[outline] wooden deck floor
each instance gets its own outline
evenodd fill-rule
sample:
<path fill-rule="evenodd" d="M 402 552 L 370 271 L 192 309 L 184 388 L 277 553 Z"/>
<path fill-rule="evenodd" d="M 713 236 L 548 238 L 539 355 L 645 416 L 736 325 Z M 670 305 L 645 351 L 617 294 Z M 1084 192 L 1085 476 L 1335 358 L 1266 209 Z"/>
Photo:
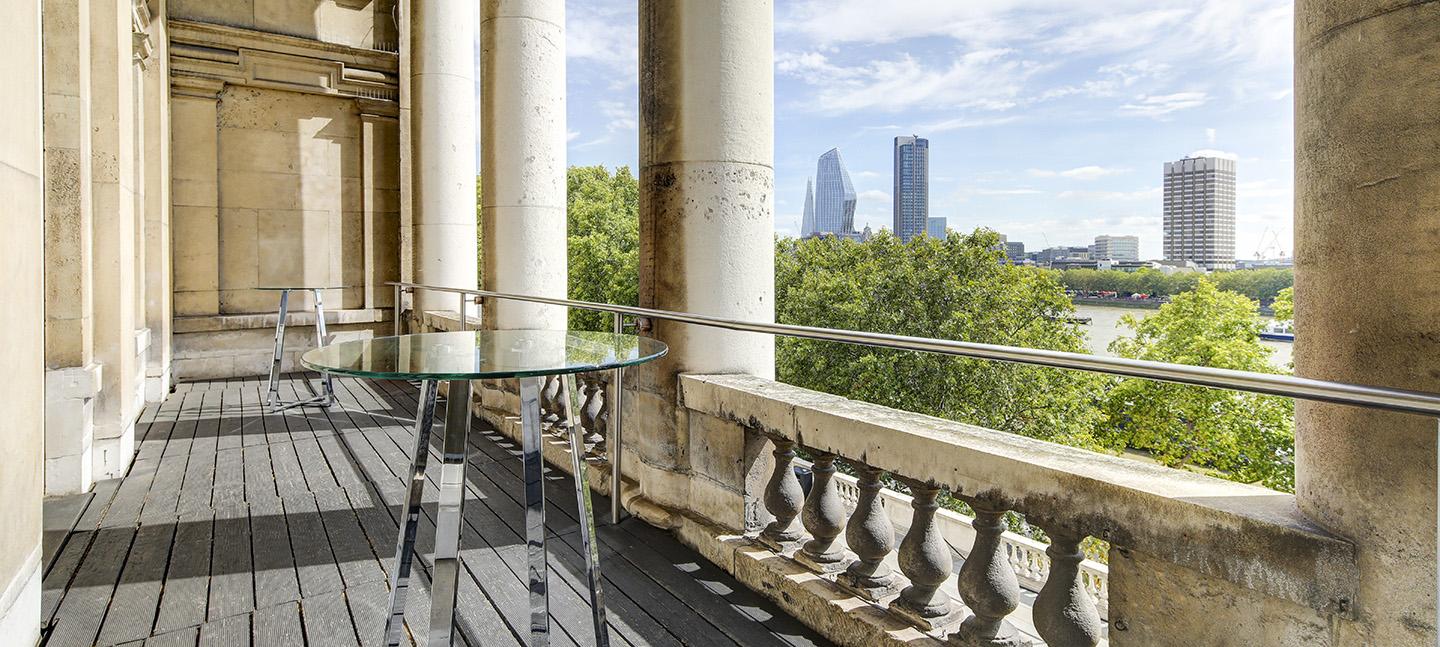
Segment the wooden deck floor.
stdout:
<path fill-rule="evenodd" d="M 328 411 L 313 408 L 268 415 L 261 406 L 265 383 L 259 378 L 183 384 L 163 404 L 146 409 L 137 432 L 137 456 L 127 477 L 98 483 L 90 494 L 46 501 L 46 559 L 42 611 L 50 646 L 109 645 L 370 646 L 380 644 L 402 494 L 416 390 L 406 383 L 336 379 L 341 404 Z M 667 535 L 630 519 L 618 527 L 602 526 L 603 561 L 612 645 L 813 645 L 825 641 Z M 457 633 L 468 646 L 522 645 L 528 621 L 518 447 L 476 421 L 472 426 Z M 553 644 L 593 645 L 570 479 L 553 470 L 547 485 Z M 408 624 L 422 627 L 428 612 L 428 561 L 422 556 L 406 611 Z M 300 374 L 287 376 L 283 391 L 288 400 L 308 394 Z M 433 542 L 433 526 L 421 526 L 418 550 L 427 554 Z M 422 524 L 434 523 L 432 506 Z"/>

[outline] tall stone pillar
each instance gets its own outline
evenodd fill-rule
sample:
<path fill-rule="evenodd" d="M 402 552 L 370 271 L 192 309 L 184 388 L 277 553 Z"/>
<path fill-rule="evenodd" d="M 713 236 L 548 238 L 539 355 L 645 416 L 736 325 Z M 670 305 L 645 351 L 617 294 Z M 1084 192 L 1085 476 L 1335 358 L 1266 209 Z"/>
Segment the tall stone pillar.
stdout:
<path fill-rule="evenodd" d="M 773 5 L 769 0 L 640 0 L 640 305 L 765 323 L 774 319 L 773 134 L 774 130 Z M 672 347 L 668 357 L 633 371 L 632 396 L 626 398 L 628 435 L 626 467 L 639 473 L 642 495 L 661 505 L 698 509 L 713 519 L 735 525 L 739 510 L 737 485 L 708 478 L 667 478 L 676 473 L 704 471 L 702 462 L 746 461 L 757 453 L 745 438 L 704 434 L 705 424 L 690 421 L 677 402 L 678 373 L 745 373 L 766 377 L 774 376 L 774 340 L 768 336 L 657 321 L 652 334 Z"/>
<path fill-rule="evenodd" d="M 151 49 L 143 75 L 144 93 L 144 196 L 144 321 L 150 332 L 150 343 L 145 359 L 145 399 L 149 402 L 161 402 L 171 387 L 172 337 L 172 259 L 170 222 L 171 218 L 170 97 L 169 85 L 168 36 L 166 30 L 167 0 L 154 0 L 149 4 L 155 12 L 149 24 L 148 42 Z"/>
<path fill-rule="evenodd" d="M 1440 96 L 1440 3 L 1397 3 L 1384 0 L 1299 0 L 1296 4 L 1296 373 L 1302 376 L 1440 393 L 1440 179 L 1440 163 L 1435 146 Z M 1358 622 L 1341 624 L 1340 645 L 1436 644 L 1436 419 L 1305 402 L 1297 406 L 1297 496 L 1301 510 L 1323 526 L 1357 543 L 1360 565 L 1360 599 L 1354 601 Z"/>
<path fill-rule="evenodd" d="M 46 0 L 42 15 L 44 23 L 44 109 L 47 126 L 44 130 L 45 182 L 45 256 L 49 260 L 45 273 L 45 315 L 46 411 L 45 468 L 46 494 L 57 495 L 88 491 L 92 482 L 93 406 L 100 387 L 100 371 L 93 350 L 91 165 L 90 128 L 90 2 L 83 0 Z"/>
<path fill-rule="evenodd" d="M 128 466 L 134 445 L 136 351 L 135 300 L 135 138 L 134 71 L 131 9 L 129 0 L 104 0 L 91 3 L 91 125 L 94 288 L 94 345 L 96 358 L 102 365 L 102 383 L 94 414 L 93 472 L 96 479 L 120 477 Z"/>
<path fill-rule="evenodd" d="M 565 6 L 563 0 L 493 0 L 483 3 L 481 28 L 482 102 L 482 208 L 484 223 L 484 284 L 488 290 L 561 298 L 567 296 L 566 141 Z M 534 328 L 562 329 L 567 325 L 565 308 L 502 300 L 488 301 L 484 313 L 486 327 L 505 329 Z"/>
<path fill-rule="evenodd" d="M 477 40 L 477 3 L 472 0 L 409 0 L 409 112 L 412 146 L 412 232 L 414 278 L 418 282 L 447 287 L 475 289 L 477 282 L 475 75 L 474 50 Z M 457 305 L 455 296 L 431 292 L 420 292 L 415 303 L 416 311 L 453 309 Z"/>

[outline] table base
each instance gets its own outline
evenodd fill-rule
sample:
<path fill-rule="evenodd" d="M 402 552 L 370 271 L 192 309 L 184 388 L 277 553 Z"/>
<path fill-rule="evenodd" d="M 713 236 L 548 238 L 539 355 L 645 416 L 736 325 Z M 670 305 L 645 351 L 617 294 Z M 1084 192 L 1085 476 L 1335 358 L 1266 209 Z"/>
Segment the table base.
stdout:
<path fill-rule="evenodd" d="M 273 413 L 297 407 L 317 405 L 328 408 L 334 404 L 335 399 L 331 375 L 326 374 L 321 377 L 322 393 L 311 398 L 285 403 L 280 400 L 279 379 L 283 355 L 285 325 L 288 312 L 288 299 L 291 289 L 281 289 L 274 347 L 266 400 L 267 408 Z M 306 289 L 313 293 L 316 318 L 316 336 L 317 346 L 325 346 L 326 330 L 321 290 L 317 289 Z"/>
<path fill-rule="evenodd" d="M 433 563 L 431 611 L 427 635 L 417 638 L 417 644 L 450 646 L 453 638 L 453 621 L 460 565 L 458 556 L 465 486 L 464 471 L 470 416 L 470 381 L 456 379 L 448 382 L 445 428 L 441 453 L 442 463 L 436 483 L 440 492 Z M 530 608 L 530 646 L 549 646 L 550 633 L 548 606 L 548 557 L 546 542 L 542 441 L 539 402 L 544 377 L 520 378 L 520 393 L 528 580 Z M 422 383 L 415 425 L 415 439 L 404 516 L 397 543 L 395 571 L 391 574 L 390 612 L 385 630 L 386 644 L 395 647 L 403 643 L 404 603 L 413 566 L 414 546 L 419 521 L 438 386 L 434 379 Z M 582 548 L 585 556 L 596 643 L 600 647 L 608 647 L 608 625 L 604 608 L 595 518 L 588 481 L 583 435 L 578 418 L 580 403 L 574 375 L 565 375 L 562 380 L 577 504 L 583 521 Z"/>

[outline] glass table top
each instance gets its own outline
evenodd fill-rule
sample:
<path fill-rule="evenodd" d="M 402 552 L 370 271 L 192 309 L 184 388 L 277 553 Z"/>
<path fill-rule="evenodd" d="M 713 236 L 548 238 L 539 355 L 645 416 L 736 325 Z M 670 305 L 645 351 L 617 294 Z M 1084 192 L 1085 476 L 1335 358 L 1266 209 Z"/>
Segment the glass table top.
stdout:
<path fill-rule="evenodd" d="M 317 284 L 319 285 L 294 285 L 258 286 L 254 288 L 255 290 L 266 291 L 281 291 L 288 290 L 292 291 L 309 290 L 325 290 L 344 289 L 345 286 L 340 286 Z"/>
<path fill-rule="evenodd" d="M 439 380 L 520 377 L 575 373 L 631 366 L 659 358 L 669 351 L 664 343 L 650 338 L 594 332 L 537 330 L 505 330 L 426 333 L 339 342 L 303 353 L 300 363 L 308 369 L 346 376 L 386 379 L 428 379 Z"/>

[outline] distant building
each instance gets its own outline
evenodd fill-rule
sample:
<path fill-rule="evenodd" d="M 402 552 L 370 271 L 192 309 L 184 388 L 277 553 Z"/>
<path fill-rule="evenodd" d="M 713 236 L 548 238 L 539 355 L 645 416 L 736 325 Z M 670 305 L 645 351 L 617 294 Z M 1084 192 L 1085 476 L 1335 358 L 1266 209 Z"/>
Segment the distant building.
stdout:
<path fill-rule="evenodd" d="M 928 231 L 930 225 L 928 214 L 928 139 L 913 136 L 898 136 L 894 140 L 893 187 L 893 231 L 903 242 Z"/>
<path fill-rule="evenodd" d="M 800 235 L 804 237 L 810 236 L 816 230 L 815 208 L 813 190 L 813 181 L 807 177 L 807 186 Z"/>
<path fill-rule="evenodd" d="M 1166 260 L 1192 261 L 1206 270 L 1226 270 L 1235 268 L 1235 205 L 1236 161 L 1214 157 L 1197 157 L 1164 163 L 1164 236 L 1163 249 Z"/>
<path fill-rule="evenodd" d="M 1026 257 L 1024 243 L 1017 241 L 1008 241 L 1004 243 L 1006 256 L 1013 262 L 1023 261 Z"/>
<path fill-rule="evenodd" d="M 850 177 L 837 148 L 833 148 L 820 156 L 817 166 L 815 203 L 814 228 L 811 233 L 846 235 L 856 234 L 854 227 L 854 215 L 856 204 L 856 195 Z"/>
<path fill-rule="evenodd" d="M 947 235 L 947 219 L 943 217 L 929 217 L 927 220 L 926 232 L 930 237 L 943 240 Z"/>
<path fill-rule="evenodd" d="M 1059 260 L 1090 260 L 1090 248 L 1086 246 L 1057 246 L 1048 248 L 1036 253 L 1034 260 L 1039 264 L 1050 265 Z"/>
<path fill-rule="evenodd" d="M 1094 244 L 1091 248 L 1091 257 L 1095 259 L 1107 259 L 1119 261 L 1139 261 L 1139 240 L 1137 236 L 1129 235 L 1121 236 L 1101 235 L 1094 238 Z"/>

